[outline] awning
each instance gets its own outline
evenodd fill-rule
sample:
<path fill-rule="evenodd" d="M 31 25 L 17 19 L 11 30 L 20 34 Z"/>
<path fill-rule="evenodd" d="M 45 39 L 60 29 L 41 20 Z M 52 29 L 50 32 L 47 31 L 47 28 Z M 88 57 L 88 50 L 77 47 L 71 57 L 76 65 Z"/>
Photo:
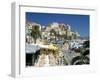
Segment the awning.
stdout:
<path fill-rule="evenodd" d="M 28 44 L 26 42 L 25 47 L 25 53 L 30 54 L 30 53 L 34 53 L 40 49 L 40 46 L 36 45 Z"/>

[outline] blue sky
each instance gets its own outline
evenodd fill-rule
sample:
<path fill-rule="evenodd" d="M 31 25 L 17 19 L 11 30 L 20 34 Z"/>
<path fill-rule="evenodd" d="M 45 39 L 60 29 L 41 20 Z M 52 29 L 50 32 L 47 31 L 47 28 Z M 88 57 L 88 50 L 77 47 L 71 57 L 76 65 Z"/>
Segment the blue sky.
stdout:
<path fill-rule="evenodd" d="M 53 14 L 49 13 L 40 13 L 26 12 L 26 21 L 35 22 L 41 24 L 43 26 L 44 25 L 45 26 L 54 22 L 55 22 L 61 23 L 68 24 L 71 26 L 72 31 L 76 31 L 80 33 L 79 34 L 83 37 L 85 37 L 89 36 L 89 15 L 82 15 L 68 14 L 55 14 L 51 13 Z"/>

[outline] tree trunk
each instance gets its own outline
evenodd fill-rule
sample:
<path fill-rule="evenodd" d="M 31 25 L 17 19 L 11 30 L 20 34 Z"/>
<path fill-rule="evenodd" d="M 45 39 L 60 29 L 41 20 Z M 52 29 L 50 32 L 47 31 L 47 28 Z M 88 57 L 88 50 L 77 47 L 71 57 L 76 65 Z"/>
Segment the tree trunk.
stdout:
<path fill-rule="evenodd" d="M 38 39 L 34 39 L 34 44 L 36 44 L 36 40 Z"/>

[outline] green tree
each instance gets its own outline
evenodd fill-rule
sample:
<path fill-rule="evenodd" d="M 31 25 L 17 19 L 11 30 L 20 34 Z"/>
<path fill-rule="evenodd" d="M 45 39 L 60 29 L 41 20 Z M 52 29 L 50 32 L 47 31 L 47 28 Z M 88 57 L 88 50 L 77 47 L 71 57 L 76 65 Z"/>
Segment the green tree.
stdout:
<path fill-rule="evenodd" d="M 64 35 L 64 39 L 66 39 L 67 41 L 68 37 L 68 32 L 67 29 Z"/>
<path fill-rule="evenodd" d="M 86 41 L 83 43 L 83 47 L 85 48 L 89 48 L 90 44 L 89 41 L 90 40 Z"/>
<path fill-rule="evenodd" d="M 64 65 L 68 65 L 68 61 L 64 58 L 63 59 L 64 61 Z"/>
<path fill-rule="evenodd" d="M 36 40 L 40 37 L 41 37 L 41 33 L 39 29 L 39 26 L 37 25 L 33 25 L 32 27 L 31 36 L 33 37 L 34 41 L 35 45 L 36 44 Z"/>
<path fill-rule="evenodd" d="M 80 56 L 77 56 L 72 59 L 71 63 L 72 65 L 76 65 L 89 64 L 90 63 L 89 52 L 90 54 L 89 49 L 89 41 L 85 41 L 83 44 L 83 48 L 81 50 Z"/>
<path fill-rule="evenodd" d="M 85 64 L 89 64 L 89 57 L 81 55 L 82 56 L 77 56 L 72 59 L 71 64 L 74 65 L 80 65 Z"/>

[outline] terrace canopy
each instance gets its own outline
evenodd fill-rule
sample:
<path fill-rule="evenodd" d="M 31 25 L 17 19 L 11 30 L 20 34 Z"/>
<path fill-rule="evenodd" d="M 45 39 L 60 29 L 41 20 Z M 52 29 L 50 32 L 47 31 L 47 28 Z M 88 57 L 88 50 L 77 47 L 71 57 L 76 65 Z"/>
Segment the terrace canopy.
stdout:
<path fill-rule="evenodd" d="M 25 48 L 25 52 L 28 54 L 33 53 L 37 53 L 35 52 L 41 49 L 45 49 L 54 50 L 54 51 L 59 49 L 51 44 L 50 45 L 46 45 L 34 44 L 27 44 L 26 42 Z"/>
<path fill-rule="evenodd" d="M 35 45 L 31 44 L 27 44 L 26 42 L 25 47 L 25 51 L 27 54 L 34 53 L 40 49 L 40 46 L 33 44 Z"/>

